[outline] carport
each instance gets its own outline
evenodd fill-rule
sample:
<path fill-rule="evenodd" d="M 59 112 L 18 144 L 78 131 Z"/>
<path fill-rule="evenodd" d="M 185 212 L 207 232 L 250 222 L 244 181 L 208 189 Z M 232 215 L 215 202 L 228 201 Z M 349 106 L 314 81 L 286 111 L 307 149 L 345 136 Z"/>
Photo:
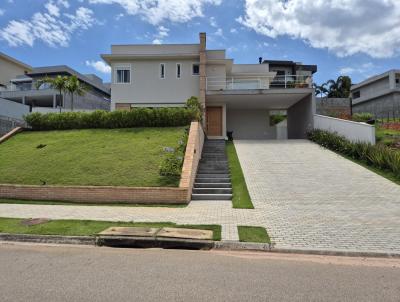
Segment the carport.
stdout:
<path fill-rule="evenodd" d="M 208 91 L 206 97 L 207 126 L 208 136 L 211 138 L 225 138 L 227 131 L 232 131 L 235 139 L 277 139 L 277 131 L 275 126 L 270 126 L 269 117 L 270 110 L 285 110 L 287 113 L 287 137 L 290 139 L 301 139 L 306 137 L 306 132 L 313 127 L 313 115 L 315 112 L 315 103 L 312 89 L 308 88 L 296 88 L 294 89 L 276 89 L 260 90 L 258 89 L 250 90 Z"/>

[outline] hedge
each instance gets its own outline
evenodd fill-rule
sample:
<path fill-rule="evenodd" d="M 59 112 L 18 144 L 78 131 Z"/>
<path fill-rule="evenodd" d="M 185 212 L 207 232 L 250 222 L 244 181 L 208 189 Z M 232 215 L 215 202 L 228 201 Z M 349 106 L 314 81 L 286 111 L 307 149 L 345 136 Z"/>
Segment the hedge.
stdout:
<path fill-rule="evenodd" d="M 179 139 L 178 146 L 171 152 L 165 151 L 166 153 L 161 163 L 159 170 L 159 174 L 162 176 L 168 176 L 177 177 L 181 176 L 184 159 L 187 143 L 189 131 L 189 128 L 186 128 L 184 134 L 180 140 Z"/>
<path fill-rule="evenodd" d="M 74 112 L 52 113 L 43 114 L 39 113 L 33 113 L 26 116 L 24 118 L 28 125 L 34 130 L 59 130 L 78 129 L 101 128 L 121 128 L 144 127 L 165 127 L 184 126 L 189 125 L 191 121 L 196 120 L 197 114 L 195 110 L 188 108 L 158 108 L 154 109 L 144 108 L 134 108 L 131 110 L 120 110 L 109 112 L 99 110 L 90 113 L 86 112 Z"/>
<path fill-rule="evenodd" d="M 336 152 L 364 162 L 369 165 L 382 170 L 390 171 L 400 180 L 400 152 L 382 144 L 373 145 L 365 143 L 355 143 L 351 142 L 344 137 L 339 135 L 336 133 L 331 133 L 327 131 L 316 129 L 308 133 L 309 139 L 331 150 Z"/>

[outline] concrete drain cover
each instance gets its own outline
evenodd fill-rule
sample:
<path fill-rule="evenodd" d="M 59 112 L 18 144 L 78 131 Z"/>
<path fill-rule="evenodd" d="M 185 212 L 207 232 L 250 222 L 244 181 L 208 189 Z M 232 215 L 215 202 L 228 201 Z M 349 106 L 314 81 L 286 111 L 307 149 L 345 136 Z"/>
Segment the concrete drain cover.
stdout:
<path fill-rule="evenodd" d="M 125 236 L 144 237 L 154 237 L 159 230 L 159 228 L 137 227 L 111 227 L 99 233 L 99 235 L 114 236 Z"/>
<path fill-rule="evenodd" d="M 157 237 L 179 238 L 184 239 L 193 239 L 208 240 L 212 240 L 213 238 L 213 231 L 209 230 L 186 229 L 184 228 L 174 228 L 164 227 L 158 232 Z"/>
<path fill-rule="evenodd" d="M 46 223 L 50 221 L 50 219 L 42 218 L 28 218 L 30 219 L 25 219 L 21 221 L 21 224 L 27 226 L 32 226 Z"/>

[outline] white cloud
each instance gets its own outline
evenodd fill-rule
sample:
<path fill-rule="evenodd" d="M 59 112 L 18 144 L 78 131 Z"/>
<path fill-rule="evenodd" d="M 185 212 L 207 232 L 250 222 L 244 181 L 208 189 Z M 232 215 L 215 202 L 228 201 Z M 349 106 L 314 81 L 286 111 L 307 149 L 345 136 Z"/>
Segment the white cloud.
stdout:
<path fill-rule="evenodd" d="M 215 17 L 211 17 L 209 18 L 210 24 L 211 26 L 216 28 L 217 26 L 218 28 L 218 25 L 215 19 Z"/>
<path fill-rule="evenodd" d="M 159 31 L 157 36 L 161 38 L 164 38 L 168 36 L 169 34 L 169 29 L 163 26 L 162 26 L 158 27 L 158 29 Z"/>
<path fill-rule="evenodd" d="M 368 63 L 364 63 L 356 66 L 353 66 L 343 67 L 339 70 L 340 74 L 345 75 L 351 75 L 358 74 L 363 75 L 367 73 L 370 73 L 373 68 L 375 68 L 375 66 L 373 63 L 369 62 Z"/>
<path fill-rule="evenodd" d="M 81 30 L 85 30 L 91 27 L 95 22 L 93 15 L 93 11 L 84 7 L 79 7 L 74 14 L 65 13 L 61 15 L 61 9 L 69 7 L 68 1 L 48 1 L 45 6 L 47 12 L 38 12 L 34 14 L 30 20 L 11 20 L 4 28 L 0 29 L 0 39 L 7 41 L 10 46 L 15 46 L 26 45 L 33 46 L 36 41 L 42 41 L 52 47 L 61 46 L 68 46 L 70 40 L 73 34 Z"/>
<path fill-rule="evenodd" d="M 156 45 L 162 44 L 163 41 L 160 39 L 154 39 L 152 42 L 152 44 L 158 44 Z"/>
<path fill-rule="evenodd" d="M 317 0 L 313 1 L 305 0 L 287 0 L 283 1 L 273 0 L 246 0 L 245 9 L 245 15 L 237 19 L 240 23 L 260 34 L 275 38 L 282 35 L 287 35 L 293 38 L 304 40 L 313 47 L 327 49 L 341 57 L 353 55 L 357 53 L 364 53 L 376 58 L 392 57 L 399 54 L 400 44 L 400 0 Z"/>
<path fill-rule="evenodd" d="M 143 20 L 153 25 L 157 25 L 165 21 L 169 21 L 181 23 L 186 22 L 196 17 L 203 17 L 203 8 L 207 5 L 219 5 L 223 0 L 87 0 L 92 4 L 115 4 L 119 5 L 130 15 L 137 15 L 141 16 Z"/>
<path fill-rule="evenodd" d="M 5 12 L 3 9 L 0 9 L 0 16 L 3 16 Z"/>
<path fill-rule="evenodd" d="M 213 34 L 216 36 L 223 37 L 224 35 L 223 34 L 223 30 L 220 28 L 218 28 L 216 32 Z"/>
<path fill-rule="evenodd" d="M 230 33 L 237 33 L 238 32 L 236 28 L 231 28 L 230 31 Z"/>
<path fill-rule="evenodd" d="M 107 74 L 111 73 L 111 67 L 104 62 L 102 61 L 88 61 L 88 59 L 85 63 L 87 64 L 85 65 L 93 68 L 97 71 L 101 73 L 103 73 Z"/>
<path fill-rule="evenodd" d="M 49 1 L 49 2 L 45 4 L 45 8 L 48 10 L 49 14 L 54 16 L 59 17 L 60 13 L 60 10 L 58 6 L 54 4 L 54 2 L 53 1 Z"/>

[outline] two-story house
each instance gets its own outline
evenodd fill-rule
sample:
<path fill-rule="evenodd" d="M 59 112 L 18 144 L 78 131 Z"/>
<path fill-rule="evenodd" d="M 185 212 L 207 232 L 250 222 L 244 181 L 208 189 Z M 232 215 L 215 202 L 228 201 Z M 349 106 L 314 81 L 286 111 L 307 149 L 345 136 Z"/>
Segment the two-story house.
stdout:
<path fill-rule="evenodd" d="M 269 123 L 270 112 L 278 110 L 287 112 L 287 138 L 305 138 L 307 129 L 313 129 L 313 115 L 315 111 L 315 103 L 312 85 L 312 75 L 316 70 L 316 66 L 293 63 L 292 71 L 282 75 L 272 67 L 277 65 L 266 61 L 261 64 L 235 64 L 233 59 L 227 58 L 225 50 L 207 50 L 206 45 L 206 34 L 201 32 L 199 44 L 135 45 L 111 45 L 111 54 L 105 54 L 101 56 L 112 68 L 111 100 L 111 110 L 129 109 L 135 107 L 184 106 L 186 100 L 192 96 L 197 96 L 205 109 L 205 130 L 209 138 L 225 138 L 227 131 L 232 131 L 235 139 L 276 139 L 276 128 Z"/>
<path fill-rule="evenodd" d="M 383 118 L 396 116 L 397 118 L 400 114 L 400 70 L 391 70 L 384 73 L 369 78 L 351 87 L 352 107 L 353 114 L 354 113 L 368 112 L 373 114 L 377 118 Z"/>
<path fill-rule="evenodd" d="M 110 110 L 110 88 L 103 83 L 102 79 L 92 74 L 84 75 L 69 67 L 64 65 L 58 66 L 47 66 L 34 68 L 24 74 L 17 75 L 12 78 L 7 86 L 0 89 L 0 97 L 9 100 L 22 104 L 30 106 L 30 111 L 37 112 L 59 112 L 59 110 L 70 110 L 71 106 L 71 96 L 67 93 L 63 93 L 59 96 L 59 91 L 52 89 L 48 84 L 42 85 L 39 89 L 36 85 L 37 81 L 46 77 L 67 76 L 75 76 L 86 86 L 86 91 L 84 95 L 80 96 L 74 96 L 74 102 L 73 106 L 74 110 Z"/>

